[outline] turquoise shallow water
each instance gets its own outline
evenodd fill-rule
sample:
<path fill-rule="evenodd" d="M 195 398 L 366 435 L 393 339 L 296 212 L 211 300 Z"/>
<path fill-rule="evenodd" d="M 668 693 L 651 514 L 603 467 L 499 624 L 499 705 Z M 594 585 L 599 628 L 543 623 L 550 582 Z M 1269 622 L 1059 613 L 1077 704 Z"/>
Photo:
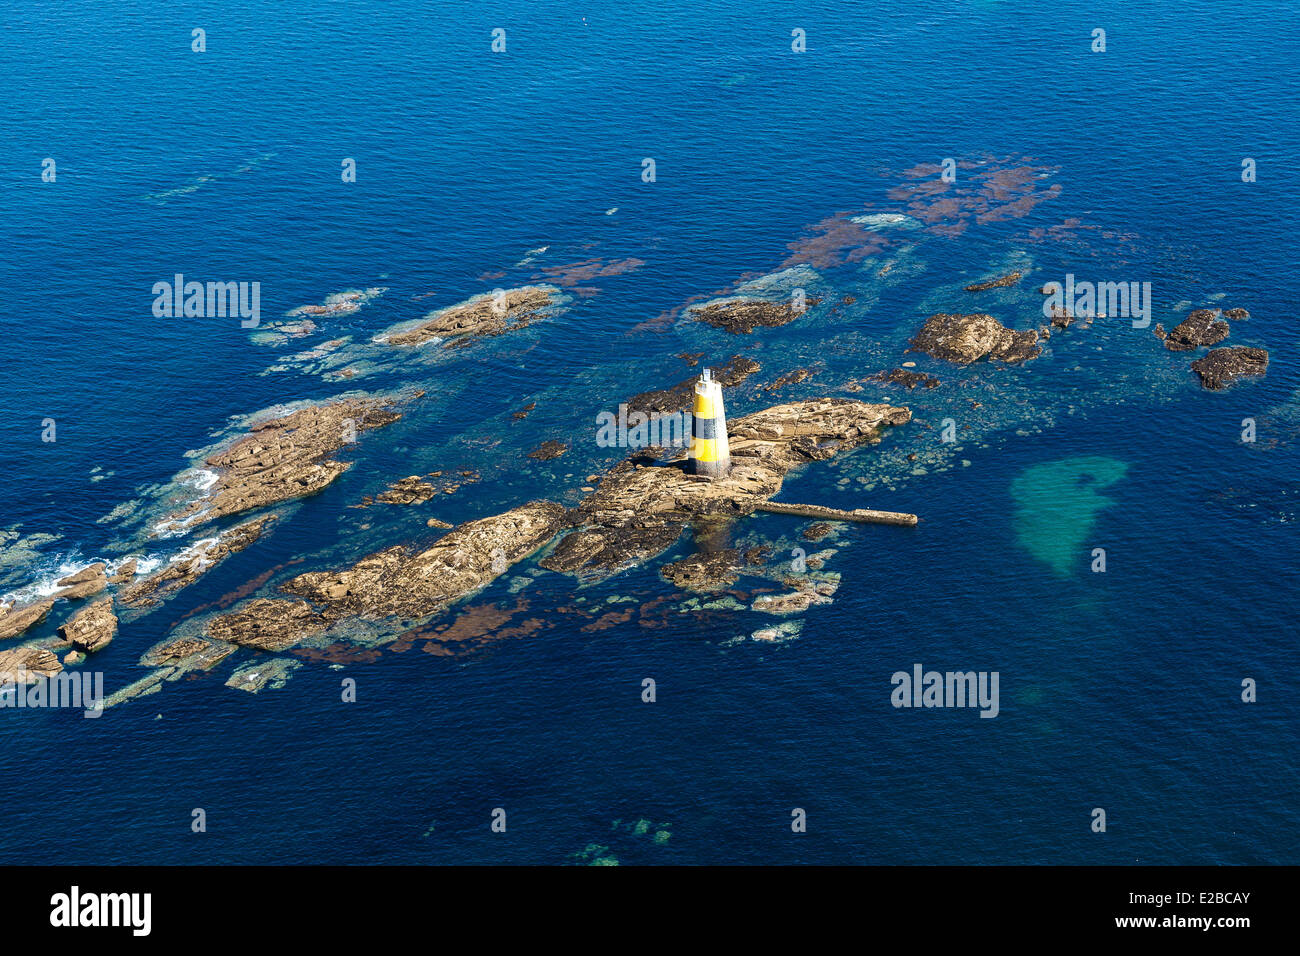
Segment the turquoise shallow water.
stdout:
<path fill-rule="evenodd" d="M 186 542 L 141 539 L 191 459 L 265 409 L 349 392 L 428 391 L 397 425 L 363 436 L 351 469 L 323 494 L 285 509 L 275 531 L 121 633 L 95 660 L 111 690 L 133 676 L 140 652 L 170 632 L 295 575 L 428 534 L 426 517 L 467 521 L 539 496 L 574 504 L 587 476 L 619 458 L 594 440 L 597 414 L 693 374 L 677 354 L 751 355 L 763 370 L 726 398 L 731 419 L 778 401 L 830 394 L 908 404 L 915 419 L 870 448 L 791 477 L 784 498 L 917 512 L 918 529 L 857 526 L 809 546 L 796 519 L 761 515 L 731 529 L 735 543 L 837 550 L 825 567 L 841 577 L 833 604 L 810 608 L 794 641 L 731 643 L 775 619 L 751 610 L 684 611 L 653 563 L 587 589 L 525 562 L 445 620 L 469 636 L 451 657 L 411 649 L 307 659 L 284 688 L 246 696 L 222 683 L 250 654 L 91 721 L 66 712 L 7 712 L 0 726 L 5 862 L 52 861 L 29 837 L 55 826 L 58 862 L 769 862 L 1295 862 L 1295 707 L 1285 689 L 1294 670 L 1299 408 L 1289 237 L 1296 227 L 1295 16 L 1289 5 L 979 3 L 934 8 L 905 2 L 795 15 L 783 4 L 702 5 L 690 14 L 550 6 L 262 5 L 60 6 L 7 25 L 0 64 L 5 89 L 0 323 L 6 332 L 0 418 L 0 589 L 27 589 L 80 562 L 146 552 L 164 560 Z M 1247 307 L 1229 342 L 1270 349 L 1268 377 L 1219 394 L 1202 391 L 1181 356 L 1123 320 L 1055 332 L 1042 357 L 1021 368 L 954 368 L 902 350 L 929 313 L 978 307 L 1021 329 L 1041 323 L 1039 285 L 1067 276 L 1153 283 L 1153 320 L 1169 327 L 1194 306 Z M 261 283 L 264 320 L 346 289 L 386 289 L 355 314 L 317 319 L 317 333 L 277 344 L 223 319 L 155 319 L 151 288 L 175 275 Z M 554 283 L 565 307 L 528 328 L 461 351 L 396 357 L 372 337 L 472 295 L 528 282 Z M 1002 713 L 893 710 L 889 675 L 914 665 L 1001 672 Z M 741 289 L 783 295 L 796 283 L 824 301 L 792 325 L 739 338 L 689 322 L 682 307 Z M 348 507 L 405 474 L 475 468 L 484 480 L 425 507 L 358 510 Z M 944 383 L 910 392 L 861 380 L 909 359 Z M 961 159 L 955 205 L 935 206 L 925 193 L 944 157 Z M 964 285 L 1017 267 L 1021 284 L 972 296 Z M 524 456 L 546 438 L 573 445 L 554 462 Z M 795 366 L 815 374 L 776 393 L 761 388 Z M 510 811 L 508 840 L 486 826 L 495 806 Z M 190 52 L 190 30 L 207 22 L 208 52 Z M 809 833 L 790 834 L 791 807 L 808 810 Z M 1108 809 L 1109 833 L 1088 832 L 1093 807 Z M 209 833 L 189 833 L 193 807 L 208 809 Z M 357 704 L 339 702 L 342 677 L 358 680 Z M 492 55 L 490 30 L 505 25 L 508 52 Z M 1242 679 L 1258 681 L 1259 703 L 1240 703 Z M 1242 157 L 1257 159 L 1258 181 L 1240 182 Z M 1088 51 L 1094 27 L 1107 29 L 1107 52 Z M 790 53 L 793 28 L 807 30 L 808 52 Z M 357 182 L 340 181 L 342 158 L 357 159 Z M 655 705 L 640 702 L 645 676 L 660 688 Z M 1245 417 L 1258 420 L 1258 441 L 1240 442 Z M 57 182 L 40 181 L 43 158 L 57 160 Z M 57 421 L 58 441 L 40 442 L 44 419 Z M 52 634 L 64 608 L 30 636 Z M 664 561 L 693 549 L 689 532 Z"/>

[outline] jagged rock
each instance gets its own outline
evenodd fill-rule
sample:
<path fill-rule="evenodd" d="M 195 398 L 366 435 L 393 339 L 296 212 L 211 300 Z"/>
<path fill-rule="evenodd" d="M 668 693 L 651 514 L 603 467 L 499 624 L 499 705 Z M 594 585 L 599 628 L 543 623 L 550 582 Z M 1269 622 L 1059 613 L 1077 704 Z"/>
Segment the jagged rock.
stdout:
<path fill-rule="evenodd" d="M 778 595 L 760 594 L 751 605 L 752 610 L 781 615 L 800 613 L 815 605 L 832 603 L 832 596 L 838 588 L 837 580 L 787 580 L 786 584 L 795 588 L 791 592 Z"/>
<path fill-rule="evenodd" d="M 499 335 L 528 325 L 540 311 L 552 305 L 551 289 L 539 286 L 525 286 L 505 291 L 498 297 L 494 292 L 479 296 L 462 305 L 448 308 L 432 314 L 428 321 L 413 329 L 388 335 L 385 340 L 389 345 L 402 346 L 417 345 L 434 338 L 451 340 L 444 347 L 456 347 L 484 337 Z"/>
<path fill-rule="evenodd" d="M 1037 330 L 1016 331 L 1007 328 L 992 316 L 984 313 L 964 314 L 939 313 L 929 317 L 923 327 L 911 341 L 909 351 L 919 351 L 940 359 L 962 365 L 969 364 L 983 357 L 1010 364 L 1019 364 L 1037 357 L 1042 351 L 1038 344 L 1039 334 Z"/>
<path fill-rule="evenodd" d="M 805 540 L 812 541 L 819 541 L 831 534 L 834 530 L 834 526 L 828 522 L 815 522 L 803 530 L 802 536 Z"/>
<path fill-rule="evenodd" d="M 941 383 L 939 379 L 924 373 L 911 371 L 901 368 L 895 368 L 887 372 L 882 372 L 870 377 L 871 380 L 906 386 L 909 390 L 923 384 L 927 389 L 938 387 Z"/>
<path fill-rule="evenodd" d="M 1063 329 L 1067 328 L 1074 322 L 1074 316 L 1069 310 L 1059 306 L 1052 306 L 1051 310 L 1051 325 Z"/>
<path fill-rule="evenodd" d="M 268 660 L 257 661 L 247 664 L 233 672 L 227 680 L 225 686 L 256 694 L 264 688 L 279 689 L 285 685 L 294 671 L 302 667 L 300 662 L 281 658 Z"/>
<path fill-rule="evenodd" d="M 100 650 L 111 642 L 117 630 L 118 619 L 113 612 L 113 600 L 107 597 L 85 607 L 59 628 L 59 633 L 75 647 L 88 653 Z"/>
<path fill-rule="evenodd" d="M 0 606 L 0 640 L 13 638 L 45 619 L 53 604 L 53 599 L 46 598 L 21 606 L 10 605 Z"/>
<path fill-rule="evenodd" d="M 1006 275 L 985 281 L 966 286 L 965 290 L 969 292 L 977 292 L 984 291 L 995 288 L 1007 287 L 1015 284 L 1021 280 L 1023 273 L 1019 271 L 1014 271 Z"/>
<path fill-rule="evenodd" d="M 727 477 L 709 480 L 687 474 L 677 462 L 664 466 L 641 466 L 629 458 L 611 470 L 597 491 L 579 503 L 572 520 L 578 529 L 567 534 L 539 564 L 551 570 L 572 573 L 588 580 L 619 572 L 671 547 L 688 521 L 704 516 L 746 515 L 779 491 L 785 474 L 794 468 L 879 439 L 881 428 L 910 421 L 909 409 L 836 398 L 825 398 L 781 405 L 732 421 L 729 426 L 732 469 Z"/>
<path fill-rule="evenodd" d="M 243 550 L 260 538 L 265 528 L 275 517 L 268 515 L 236 526 L 214 537 L 196 543 L 185 550 L 161 570 L 125 588 L 119 595 L 121 602 L 129 607 L 143 607 L 155 605 L 194 581 L 197 577 L 232 554 Z"/>
<path fill-rule="evenodd" d="M 1200 376 L 1202 385 L 1207 389 L 1218 390 L 1225 388 L 1241 377 L 1265 375 L 1268 366 L 1269 354 L 1265 349 L 1244 347 L 1224 347 L 1211 350 L 1208 354 L 1193 362 L 1190 367 Z"/>
<path fill-rule="evenodd" d="M 696 592 L 708 592 L 721 590 L 738 581 L 737 569 L 740 559 L 736 549 L 728 549 L 695 554 L 682 560 L 665 564 L 659 572 L 663 578 L 677 587 Z"/>
<path fill-rule="evenodd" d="M 207 457 L 205 466 L 218 474 L 208 496 L 193 502 L 171 518 L 170 522 L 186 528 L 222 517 L 318 493 L 352 465 L 328 457 L 351 442 L 362 431 L 388 425 L 402 417 L 392 410 L 393 400 L 358 398 L 311 406 L 254 425 L 249 434 Z"/>
<path fill-rule="evenodd" d="M 1185 320 L 1170 330 L 1164 342 L 1166 348 L 1173 351 L 1189 351 L 1198 347 L 1216 344 L 1226 338 L 1230 331 L 1228 323 L 1220 319 L 1220 311 L 1216 309 L 1199 309 L 1191 312 Z"/>
<path fill-rule="evenodd" d="M 1156 337 L 1164 341 L 1167 337 L 1167 333 L 1162 323 L 1156 323 L 1153 331 Z"/>
<path fill-rule="evenodd" d="M 538 460 L 551 460 L 560 457 L 569 451 L 569 445 L 555 440 L 549 440 L 544 442 L 534 450 L 528 453 L 528 457 Z"/>
<path fill-rule="evenodd" d="M 724 301 L 700 307 L 693 307 L 690 311 L 698 320 L 713 327 L 733 333 L 748 334 L 758 327 L 777 327 L 790 323 L 801 315 L 806 310 L 797 308 L 793 301 L 775 301 L 742 298 Z M 805 302 L 805 309 L 820 302 L 820 298 L 807 298 Z"/>
<path fill-rule="evenodd" d="M 20 683 L 31 684 L 43 677 L 52 677 L 62 671 L 63 667 L 54 653 L 50 650 L 32 645 L 28 645 L 0 651 L 0 686 Z"/>
<path fill-rule="evenodd" d="M 658 390 L 637 394 L 626 403 L 630 412 L 637 412 L 649 415 L 688 412 L 692 411 L 694 400 L 694 387 L 699 377 L 692 377 L 668 389 Z M 762 368 L 758 362 L 735 354 L 728 362 L 711 368 L 712 377 L 724 387 L 736 387 Z"/>
<path fill-rule="evenodd" d="M 376 501 L 384 503 L 404 505 L 429 501 L 437 492 L 435 486 L 422 480 L 419 476 L 409 476 L 394 483 L 385 491 L 376 496 Z"/>
<path fill-rule="evenodd" d="M 88 566 L 73 574 L 58 581 L 57 585 L 62 589 L 56 596 L 67 599 L 78 599 L 90 596 L 105 590 L 108 585 L 108 580 L 105 572 L 106 564 L 99 562 Z"/>
<path fill-rule="evenodd" d="M 138 558 L 132 557 L 120 565 L 113 574 L 109 576 L 107 580 L 111 584 L 120 584 L 128 582 L 132 580 L 136 573 L 138 565 Z"/>
<path fill-rule="evenodd" d="M 1249 319 L 1250 314 L 1245 308 L 1234 308 L 1222 311 L 1223 317 L 1230 320 L 1237 321 Z"/>
<path fill-rule="evenodd" d="M 426 527 L 434 528 L 449 529 L 453 527 L 451 523 L 434 518 L 429 518 L 426 522 Z"/>

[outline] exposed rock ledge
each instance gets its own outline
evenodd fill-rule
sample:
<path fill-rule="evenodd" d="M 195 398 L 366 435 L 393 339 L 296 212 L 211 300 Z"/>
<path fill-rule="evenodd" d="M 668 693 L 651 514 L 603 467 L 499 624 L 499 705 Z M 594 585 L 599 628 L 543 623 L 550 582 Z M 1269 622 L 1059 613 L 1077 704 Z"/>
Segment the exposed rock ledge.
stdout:
<path fill-rule="evenodd" d="M 192 503 L 169 520 L 182 525 L 200 523 L 320 492 L 352 465 L 328 457 L 352 441 L 362 431 L 388 425 L 402 417 L 392 409 L 395 403 L 392 399 L 354 398 L 306 407 L 284 416 L 254 424 L 249 434 L 207 457 L 204 465 L 218 474 L 210 495 Z"/>
<path fill-rule="evenodd" d="M 1172 351 L 1189 351 L 1199 347 L 1215 344 L 1228 337 L 1230 329 L 1228 323 L 1220 318 L 1221 312 L 1217 309 L 1199 309 L 1191 312 L 1184 321 L 1175 326 L 1168 334 L 1164 341 L 1165 347 Z"/>
<path fill-rule="evenodd" d="M 732 470 L 726 478 L 711 481 L 698 479 L 675 465 L 645 466 L 630 460 L 618 464 L 574 512 L 577 529 L 566 535 L 540 564 L 550 570 L 575 573 L 588 580 L 626 569 L 672 546 L 688 521 L 704 515 L 743 516 L 779 491 L 785 474 L 797 466 L 864 444 L 878 442 L 882 426 L 903 424 L 910 420 L 909 409 L 835 398 L 824 398 L 776 406 L 733 421 L 729 424 Z"/>
<path fill-rule="evenodd" d="M 537 501 L 456 527 L 426 549 L 401 545 L 370 555 L 345 570 L 299 574 L 280 587 L 293 598 L 258 599 L 207 621 L 207 636 L 222 644 L 281 651 L 347 618 L 413 620 L 427 617 L 482 588 L 565 530 L 573 529 L 540 564 L 548 569 L 600 577 L 664 551 L 676 541 L 688 521 L 706 515 L 742 516 L 779 491 L 785 474 L 793 468 L 878 439 L 882 428 L 910 421 L 909 409 L 830 398 L 777 406 L 730 423 L 733 470 L 727 478 L 710 482 L 686 474 L 677 464 L 647 468 L 625 460 L 572 512 L 553 502 Z"/>
<path fill-rule="evenodd" d="M 1037 330 L 1018 331 L 1007 328 L 992 316 L 984 313 L 964 314 L 939 313 L 929 317 L 923 327 L 911 341 L 909 351 L 918 351 L 955 364 L 966 365 L 987 356 L 991 360 L 1012 364 L 1019 364 L 1037 357 L 1042 351 Z"/>
<path fill-rule="evenodd" d="M 505 291 L 499 295 L 490 293 L 479 296 L 462 305 L 454 306 L 432 314 L 428 321 L 413 329 L 388 335 L 382 339 L 391 345 L 404 346 L 417 345 L 434 338 L 452 340 L 445 343 L 448 348 L 465 345 L 475 339 L 502 334 L 528 325 L 536 316 L 538 312 L 552 304 L 552 289 L 541 286 L 525 286 Z"/>
<path fill-rule="evenodd" d="M 27 684 L 35 683 L 40 677 L 52 677 L 62 671 L 62 665 L 55 654 L 50 650 L 32 645 L 27 645 L 6 650 L 0 652 L 0 686 L 22 683 Z"/>
<path fill-rule="evenodd" d="M 0 640 L 17 637 L 31 627 L 45 619 L 53 605 L 53 599 L 45 598 L 22 606 L 8 605 L 0 606 Z"/>
<path fill-rule="evenodd" d="M 1199 376 L 1204 388 L 1221 391 L 1241 377 L 1265 375 L 1268 366 L 1269 354 L 1265 349 L 1245 347 L 1225 347 L 1212 350 L 1206 355 L 1192 363 L 1191 367 Z"/>
<path fill-rule="evenodd" d="M 751 334 L 755 328 L 783 326 L 795 320 L 809 307 L 816 305 L 821 301 L 818 297 L 805 299 L 805 309 L 797 309 L 792 301 L 776 301 L 740 298 L 723 301 L 700 307 L 692 307 L 690 311 L 699 320 L 709 325 L 732 333 Z"/>

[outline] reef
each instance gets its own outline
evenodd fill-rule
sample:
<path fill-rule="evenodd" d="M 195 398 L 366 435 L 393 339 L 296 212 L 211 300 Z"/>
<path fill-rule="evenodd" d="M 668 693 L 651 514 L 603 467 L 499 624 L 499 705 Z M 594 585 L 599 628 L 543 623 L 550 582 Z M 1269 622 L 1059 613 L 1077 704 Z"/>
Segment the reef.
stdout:
<path fill-rule="evenodd" d="M 1190 365 L 1200 378 L 1203 387 L 1213 390 L 1222 390 L 1242 377 L 1266 375 L 1270 355 L 1265 349 L 1245 347 L 1224 347 L 1212 350 Z"/>
<path fill-rule="evenodd" d="M 561 457 L 569 451 L 569 444 L 553 440 L 547 440 L 527 454 L 529 458 L 544 461 Z"/>
<path fill-rule="evenodd" d="M 779 327 L 794 321 L 809 307 L 819 304 L 820 298 L 809 298 L 805 300 L 805 308 L 797 308 L 793 301 L 776 301 L 742 298 L 718 302 L 703 306 L 693 306 L 689 311 L 700 321 L 710 326 L 737 334 L 750 334 L 758 327 Z"/>
<path fill-rule="evenodd" d="M 1172 351 L 1189 351 L 1199 347 L 1213 345 L 1228 337 L 1230 330 L 1229 324 L 1218 317 L 1223 313 L 1216 309 L 1199 309 L 1191 312 L 1186 319 L 1169 331 L 1164 341 L 1165 347 Z"/>
<path fill-rule="evenodd" d="M 959 314 L 938 313 L 929 317 L 923 327 L 911 341 L 909 351 L 918 351 L 955 364 L 966 365 L 985 357 L 1009 364 L 1019 364 L 1037 357 L 1042 351 L 1037 330 L 1016 331 L 1005 327 L 995 318 L 985 313 Z"/>
<path fill-rule="evenodd" d="M 710 481 L 686 473 L 679 460 L 662 466 L 642 464 L 629 458 L 612 469 L 595 492 L 579 503 L 572 520 L 575 526 L 540 563 L 542 567 L 592 581 L 628 568 L 673 546 L 687 523 L 703 516 L 735 517 L 748 514 L 780 490 L 785 473 L 801 465 L 826 458 L 860 445 L 879 441 L 883 426 L 904 424 L 911 419 L 909 409 L 835 398 L 825 398 L 781 405 L 732 421 L 729 426 L 732 467 L 728 476 Z"/>
<path fill-rule="evenodd" d="M 459 347 L 479 339 L 498 335 L 524 327 L 531 323 L 540 311 L 553 304 L 552 289 L 541 286 L 524 286 L 498 294 L 490 293 L 475 297 L 465 304 L 451 307 L 431 314 L 426 322 L 412 329 L 387 335 L 384 339 L 389 345 L 400 346 L 419 345 L 432 339 L 447 340 L 445 347 Z"/>
<path fill-rule="evenodd" d="M 195 501 L 163 523 L 159 530 L 168 530 L 174 525 L 184 528 L 219 518 L 318 493 L 352 466 L 331 457 L 363 431 L 388 425 L 401 418 L 391 399 L 353 398 L 315 405 L 253 425 L 249 434 L 207 457 L 204 466 L 218 475 L 208 496 Z"/>

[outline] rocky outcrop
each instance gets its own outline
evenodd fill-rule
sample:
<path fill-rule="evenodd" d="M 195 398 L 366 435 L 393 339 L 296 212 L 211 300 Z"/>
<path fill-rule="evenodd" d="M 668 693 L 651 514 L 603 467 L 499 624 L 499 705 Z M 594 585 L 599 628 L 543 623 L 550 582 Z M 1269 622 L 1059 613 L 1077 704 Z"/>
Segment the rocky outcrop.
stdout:
<path fill-rule="evenodd" d="M 637 412 L 649 415 L 689 412 L 693 411 L 694 387 L 699 377 L 692 377 L 670 388 L 641 393 L 628 400 L 627 405 L 629 412 Z M 741 355 L 734 355 L 726 363 L 711 367 L 711 376 L 724 387 L 731 388 L 741 384 L 762 367 L 758 363 Z"/>
<path fill-rule="evenodd" d="M 902 368 L 895 368 L 887 372 L 882 372 L 870 377 L 870 380 L 893 384 L 902 385 L 910 390 L 922 384 L 927 389 L 938 387 L 941 383 L 939 378 L 927 374 Z"/>
<path fill-rule="evenodd" d="M 423 503 L 436 495 L 437 491 L 436 487 L 432 484 L 423 480 L 418 476 L 410 476 L 399 480 L 391 485 L 388 489 L 376 496 L 374 500 L 381 503 L 402 505 Z"/>
<path fill-rule="evenodd" d="M 691 308 L 690 312 L 700 321 L 715 328 L 738 334 L 751 334 L 755 328 L 782 326 L 796 320 L 808 307 L 818 304 L 821 300 L 817 298 L 806 299 L 804 309 L 797 308 L 793 301 L 774 301 L 758 299 L 739 298 Z"/>
<path fill-rule="evenodd" d="M 1199 309 L 1191 312 L 1186 319 L 1169 331 L 1164 341 L 1165 347 L 1172 351 L 1189 351 L 1199 347 L 1213 345 L 1228 337 L 1230 329 L 1228 323 L 1218 317 L 1222 314 L 1216 309 Z"/>
<path fill-rule="evenodd" d="M 133 557 L 118 566 L 114 573 L 107 578 L 109 584 L 119 584 L 126 583 L 132 580 L 136 574 L 138 566 L 138 559 Z"/>
<path fill-rule="evenodd" d="M 1233 321 L 1237 321 L 1249 319 L 1250 315 L 1246 309 L 1242 308 L 1231 308 L 1223 311 L 1223 317 Z"/>
<path fill-rule="evenodd" d="M 1007 287 L 1018 283 L 1023 277 L 1023 273 L 1019 271 L 1014 271 L 1008 274 L 992 279 L 966 286 L 964 291 L 973 292 L 980 292 L 996 288 Z"/>
<path fill-rule="evenodd" d="M 427 617 L 486 586 L 513 564 L 533 553 L 567 525 L 567 510 L 552 502 L 536 501 L 500 514 L 462 524 L 422 551 L 401 545 L 370 555 L 345 570 L 301 574 L 285 583 L 281 589 L 296 598 L 259 599 L 207 621 L 207 634 L 217 641 L 267 650 L 283 650 L 347 618 L 414 620 Z"/>
<path fill-rule="evenodd" d="M 710 592 L 724 589 L 738 580 L 737 569 L 741 561 L 737 549 L 726 549 L 717 551 L 698 553 L 684 559 L 666 564 L 661 569 L 660 574 L 665 580 L 682 589 L 698 592 Z"/>
<path fill-rule="evenodd" d="M 785 474 L 795 467 L 877 440 L 883 427 L 910 421 L 909 409 L 831 398 L 780 405 L 730 422 L 731 472 L 724 478 L 709 480 L 687 474 L 679 461 L 660 467 L 626 460 L 610 471 L 597 490 L 579 504 L 572 519 L 577 529 L 567 534 L 539 564 L 551 570 L 573 573 L 588 581 L 621 571 L 669 548 L 677 540 L 686 523 L 701 516 L 738 516 L 747 514 L 779 491 Z"/>
<path fill-rule="evenodd" d="M 105 571 L 106 565 L 100 562 L 88 566 L 73 574 L 58 581 L 57 584 L 62 590 L 56 593 L 58 597 L 69 599 L 80 599 L 96 594 L 106 589 L 109 583 Z"/>
<path fill-rule="evenodd" d="M 955 364 L 966 365 L 985 357 L 1009 364 L 1019 364 L 1037 357 L 1042 352 L 1037 330 L 1016 331 L 1007 328 L 992 316 L 984 313 L 964 314 L 939 313 L 929 317 L 923 327 L 911 341 L 909 351 L 918 351 Z"/>
<path fill-rule="evenodd" d="M 32 684 L 42 677 L 52 677 L 60 672 L 63 668 L 56 655 L 50 650 L 32 645 L 28 645 L 0 651 L 0 685 Z"/>
<path fill-rule="evenodd" d="M 208 496 L 192 503 L 164 524 L 164 530 L 173 524 L 188 527 L 223 517 L 318 493 L 351 466 L 330 456 L 354 440 L 360 432 L 390 424 L 400 418 L 389 399 L 355 398 L 306 407 L 290 414 L 255 424 L 249 434 L 207 457 L 204 466 L 218 474 Z"/>
<path fill-rule="evenodd" d="M 146 607 L 155 605 L 194 581 L 199 576 L 232 554 L 243 550 L 259 539 L 267 526 L 275 517 L 268 515 L 236 526 L 214 537 L 197 542 L 182 552 L 161 570 L 124 588 L 119 595 L 120 602 L 129 607 Z"/>
<path fill-rule="evenodd" d="M 387 335 L 384 340 L 390 345 L 401 346 L 418 345 L 432 339 L 448 340 L 445 347 L 456 347 L 484 337 L 494 336 L 526 326 L 536 318 L 538 312 L 552 305 L 552 289 L 541 286 L 527 286 L 505 291 L 499 295 L 492 293 L 479 296 L 462 305 L 451 307 L 432 314 L 426 322 L 413 329 Z"/>
<path fill-rule="evenodd" d="M 0 640 L 14 638 L 45 619 L 54 602 L 49 597 L 24 605 L 8 605 L 0 606 Z"/>
<path fill-rule="evenodd" d="M 111 598 L 106 597 L 85 607 L 59 628 L 60 635 L 78 649 L 87 653 L 98 651 L 110 643 L 117 631 L 118 620 L 113 611 L 113 603 Z"/>
<path fill-rule="evenodd" d="M 1265 349 L 1245 347 L 1225 347 L 1211 350 L 1208 354 L 1192 363 L 1191 367 L 1200 377 L 1202 385 L 1207 389 L 1218 390 L 1224 389 L 1240 378 L 1250 376 L 1263 376 L 1267 371 L 1269 355 Z"/>

